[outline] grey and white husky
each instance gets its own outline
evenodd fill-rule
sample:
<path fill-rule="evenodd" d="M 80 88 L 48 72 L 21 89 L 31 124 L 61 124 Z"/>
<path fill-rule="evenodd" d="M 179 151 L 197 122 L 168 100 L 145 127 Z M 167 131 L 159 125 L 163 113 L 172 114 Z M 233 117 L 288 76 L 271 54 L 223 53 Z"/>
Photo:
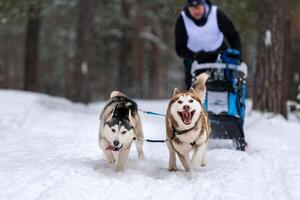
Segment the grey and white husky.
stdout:
<path fill-rule="evenodd" d="M 99 145 L 106 157 L 107 164 L 111 165 L 115 163 L 117 159 L 116 171 L 123 171 L 132 143 L 135 142 L 139 158 L 142 159 L 144 158 L 143 147 L 143 135 L 141 122 L 138 113 L 138 108 L 136 103 L 121 92 L 116 91 L 112 92 L 109 100 L 102 112 L 100 118 Z M 114 156 L 118 157 L 116 160 Z"/>

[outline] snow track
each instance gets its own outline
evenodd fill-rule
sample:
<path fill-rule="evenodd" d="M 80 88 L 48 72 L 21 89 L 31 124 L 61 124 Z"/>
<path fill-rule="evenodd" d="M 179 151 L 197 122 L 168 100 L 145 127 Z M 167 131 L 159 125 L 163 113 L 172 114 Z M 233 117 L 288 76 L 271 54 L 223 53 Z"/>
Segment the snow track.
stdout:
<path fill-rule="evenodd" d="M 104 157 L 97 144 L 98 132 L 98 119 L 103 103 L 87 105 L 75 104 L 61 98 L 55 98 L 37 94 L 0 90 L 0 199 L 7 200 L 42 200 L 85 199 L 89 200 L 98 199 L 196 199 L 236 200 L 251 199 L 300 200 L 300 124 L 288 122 L 278 116 L 273 117 L 254 112 L 248 113 L 246 124 L 247 129 L 246 136 L 249 146 L 247 153 L 237 151 L 223 147 L 212 147 L 208 152 L 208 166 L 188 176 L 183 172 L 171 173 L 167 171 L 168 159 L 168 152 L 165 144 L 144 144 L 146 160 L 138 160 L 136 150 L 132 147 L 125 173 L 115 173 L 112 167 L 106 166 Z M 165 139 L 164 121 L 163 117 L 146 116 L 141 114 L 145 136 L 150 139 Z M 167 101 L 138 101 L 140 108 L 157 112 L 163 113 L 167 105 Z"/>

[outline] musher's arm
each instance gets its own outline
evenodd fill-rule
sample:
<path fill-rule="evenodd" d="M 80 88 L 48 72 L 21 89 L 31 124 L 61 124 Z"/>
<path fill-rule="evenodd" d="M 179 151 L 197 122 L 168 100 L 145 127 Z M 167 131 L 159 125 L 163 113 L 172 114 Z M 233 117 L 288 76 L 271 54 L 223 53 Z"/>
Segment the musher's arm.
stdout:
<path fill-rule="evenodd" d="M 231 49 L 232 48 L 238 50 L 241 52 L 242 50 L 241 40 L 239 32 L 237 30 L 230 19 L 224 14 L 224 12 L 219 9 L 218 8 L 217 13 L 218 23 L 220 31 L 223 33 L 229 44 Z"/>
<path fill-rule="evenodd" d="M 187 48 L 187 44 L 188 38 L 185 26 L 183 19 L 184 18 L 180 15 L 177 20 L 175 30 L 175 49 L 178 56 L 182 58 L 187 60 L 192 59 L 194 59 L 195 55 L 196 54 Z"/>

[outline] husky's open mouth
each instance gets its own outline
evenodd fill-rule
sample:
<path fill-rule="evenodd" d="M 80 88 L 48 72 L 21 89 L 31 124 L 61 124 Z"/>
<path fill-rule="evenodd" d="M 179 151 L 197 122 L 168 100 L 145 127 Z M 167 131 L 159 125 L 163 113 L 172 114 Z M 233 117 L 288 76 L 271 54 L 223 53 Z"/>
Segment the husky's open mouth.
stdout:
<path fill-rule="evenodd" d="M 112 145 L 108 145 L 110 146 L 107 146 L 105 150 L 114 151 L 119 151 L 123 146 L 122 144 L 120 147 L 116 147 Z"/>
<path fill-rule="evenodd" d="M 181 118 L 181 120 L 185 123 L 183 124 L 189 125 L 191 124 L 193 117 L 195 113 L 195 110 L 191 111 L 186 111 L 178 112 L 178 114 Z"/>

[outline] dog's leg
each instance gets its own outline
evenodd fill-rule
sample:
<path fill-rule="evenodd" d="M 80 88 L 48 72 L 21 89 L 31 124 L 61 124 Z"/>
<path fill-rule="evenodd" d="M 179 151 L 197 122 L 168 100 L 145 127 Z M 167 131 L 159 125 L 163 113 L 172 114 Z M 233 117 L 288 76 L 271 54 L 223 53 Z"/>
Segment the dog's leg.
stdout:
<path fill-rule="evenodd" d="M 135 145 L 137 150 L 139 160 L 140 159 L 144 159 L 143 144 L 143 140 L 139 138 L 138 137 L 135 141 Z"/>
<path fill-rule="evenodd" d="M 206 166 L 207 161 L 206 160 L 206 155 L 205 157 L 207 147 L 207 143 L 203 143 L 203 144 L 197 146 L 193 155 L 192 162 L 193 167 L 197 168 L 198 167 L 201 165 L 202 166 Z"/>
<path fill-rule="evenodd" d="M 206 156 L 207 150 L 207 145 L 209 144 L 205 143 L 205 147 L 202 159 L 201 166 L 204 167 L 207 165 L 207 160 Z"/>
<path fill-rule="evenodd" d="M 187 153 L 186 153 L 183 155 L 182 155 L 178 153 L 178 157 L 180 158 L 182 164 L 186 171 L 187 172 L 191 172 L 192 168 L 192 165 L 189 155 L 188 151 Z"/>
<path fill-rule="evenodd" d="M 121 149 L 119 153 L 119 157 L 118 158 L 116 170 L 117 172 L 122 171 L 123 171 L 125 165 L 128 157 L 131 145 L 131 143 L 129 146 Z"/>
<path fill-rule="evenodd" d="M 167 143 L 167 144 L 169 151 L 169 166 L 168 170 L 171 171 L 177 171 L 176 160 L 176 154 L 175 150 L 174 150 L 172 145 L 171 144 L 169 140 Z"/>
<path fill-rule="evenodd" d="M 136 119 L 137 123 L 136 135 L 137 135 L 135 142 L 136 147 L 138 155 L 139 160 L 140 159 L 144 159 L 145 156 L 144 155 L 143 149 L 144 137 L 143 133 L 142 128 L 141 122 L 139 117 L 137 115 Z"/>
<path fill-rule="evenodd" d="M 205 167 L 207 164 L 206 151 L 203 156 L 202 162 L 201 165 L 203 167 Z"/>
<path fill-rule="evenodd" d="M 107 164 L 109 164 L 110 165 L 115 163 L 115 161 L 112 151 L 106 150 L 107 146 L 109 146 L 109 142 L 105 139 L 104 138 L 100 138 L 99 141 L 99 145 L 106 157 Z"/>

